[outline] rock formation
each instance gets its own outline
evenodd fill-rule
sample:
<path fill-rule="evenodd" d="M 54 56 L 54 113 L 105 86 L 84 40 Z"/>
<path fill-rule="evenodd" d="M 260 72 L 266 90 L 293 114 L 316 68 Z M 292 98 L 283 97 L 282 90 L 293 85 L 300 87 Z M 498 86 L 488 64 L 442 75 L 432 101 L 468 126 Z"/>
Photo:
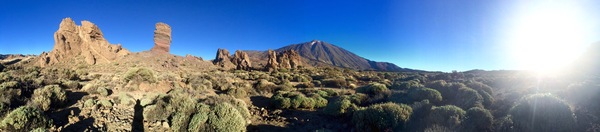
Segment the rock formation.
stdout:
<path fill-rule="evenodd" d="M 284 54 L 288 54 L 287 55 L 289 58 L 289 63 L 292 69 L 298 68 L 298 67 L 302 65 L 301 62 L 301 56 L 294 50 L 287 50 L 289 51 L 285 51 Z"/>
<path fill-rule="evenodd" d="M 48 53 L 45 52 L 40 55 L 38 62 L 41 67 L 60 63 L 64 63 L 69 65 L 73 65 L 80 62 L 80 60 L 75 58 L 82 58 L 86 64 L 91 64 L 108 63 L 117 59 L 130 53 L 129 51 L 125 49 L 120 45 L 114 45 L 109 43 L 103 36 L 103 34 L 99 28 L 94 24 L 88 21 L 82 21 L 80 26 L 76 25 L 74 21 L 69 18 L 64 18 L 60 24 L 59 29 L 55 32 L 54 37 L 55 42 L 53 50 Z"/>
<path fill-rule="evenodd" d="M 279 68 L 287 69 L 291 69 L 291 66 L 289 62 L 289 57 L 287 53 L 286 52 L 288 51 L 281 53 L 277 56 L 277 61 L 279 64 Z"/>
<path fill-rule="evenodd" d="M 277 70 L 279 65 L 279 63 L 277 61 L 277 57 L 276 52 L 272 50 L 268 50 L 268 60 L 266 65 L 265 66 L 265 70 L 270 71 Z"/>
<path fill-rule="evenodd" d="M 214 64 L 228 70 L 229 69 L 235 68 L 235 65 L 232 63 L 230 58 L 229 57 L 230 54 L 228 50 L 219 48 L 217 52 L 216 57 L 213 61 L 213 65 Z"/>
<path fill-rule="evenodd" d="M 160 22 L 156 24 L 156 28 L 154 32 L 154 46 L 151 50 L 152 52 L 159 53 L 169 53 L 170 49 L 171 39 L 171 27 L 168 25 Z"/>
<path fill-rule="evenodd" d="M 232 61 L 233 64 L 236 65 L 236 69 L 239 70 L 251 70 L 251 64 L 250 59 L 247 53 L 244 52 L 239 50 L 235 50 L 237 51 L 234 54 L 234 56 L 231 61 Z"/>

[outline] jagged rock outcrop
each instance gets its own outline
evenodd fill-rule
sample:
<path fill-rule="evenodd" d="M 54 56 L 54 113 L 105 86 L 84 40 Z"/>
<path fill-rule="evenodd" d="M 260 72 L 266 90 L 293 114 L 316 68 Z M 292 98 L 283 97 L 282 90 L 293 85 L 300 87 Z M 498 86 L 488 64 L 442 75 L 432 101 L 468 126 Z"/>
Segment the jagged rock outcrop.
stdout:
<path fill-rule="evenodd" d="M 231 61 L 235 65 L 237 70 L 251 70 L 251 64 L 250 59 L 247 53 L 239 50 L 235 50 L 237 51 L 234 54 L 234 56 Z"/>
<path fill-rule="evenodd" d="M 62 63 L 70 65 L 81 63 L 81 57 L 85 63 L 90 64 L 109 63 L 117 59 L 130 53 L 129 51 L 123 48 L 120 44 L 114 45 L 109 43 L 103 36 L 103 34 L 99 28 L 94 24 L 88 21 L 82 21 L 80 26 L 76 25 L 74 21 L 70 18 L 64 18 L 61 22 L 58 30 L 55 32 L 54 37 L 55 42 L 53 50 L 47 53 L 43 52 L 39 57 L 38 63 L 41 67 Z"/>
<path fill-rule="evenodd" d="M 230 69 L 235 68 L 235 65 L 232 63 L 229 55 L 230 55 L 229 51 L 225 49 L 221 49 L 219 48 L 217 52 L 216 57 L 213 61 L 213 65 L 214 64 L 218 66 L 222 67 L 227 70 Z"/>
<path fill-rule="evenodd" d="M 280 64 L 280 68 L 292 69 L 299 68 L 297 67 L 301 65 L 301 58 L 299 54 L 296 51 L 292 50 L 286 50 L 279 55 L 277 59 Z"/>
<path fill-rule="evenodd" d="M 279 66 L 279 63 L 277 61 L 277 56 L 275 51 L 269 49 L 268 52 L 268 57 L 267 64 L 265 66 L 265 70 L 270 71 L 277 70 Z"/>
<path fill-rule="evenodd" d="M 290 69 L 291 67 L 290 63 L 289 62 L 289 58 L 288 54 L 282 53 L 277 56 L 277 61 L 279 64 L 279 68 Z"/>
<path fill-rule="evenodd" d="M 159 53 L 169 53 L 170 49 L 170 45 L 172 41 L 171 38 L 171 27 L 167 24 L 159 22 L 159 23 L 156 24 L 154 34 L 154 46 L 151 50 L 152 52 Z"/>
<path fill-rule="evenodd" d="M 276 51 L 270 50 L 267 52 L 268 58 L 267 63 L 264 67 L 265 70 L 270 71 L 281 69 L 295 69 L 302 65 L 301 58 L 301 56 L 296 51 L 292 50 L 286 50 L 282 52 L 278 53 Z"/>

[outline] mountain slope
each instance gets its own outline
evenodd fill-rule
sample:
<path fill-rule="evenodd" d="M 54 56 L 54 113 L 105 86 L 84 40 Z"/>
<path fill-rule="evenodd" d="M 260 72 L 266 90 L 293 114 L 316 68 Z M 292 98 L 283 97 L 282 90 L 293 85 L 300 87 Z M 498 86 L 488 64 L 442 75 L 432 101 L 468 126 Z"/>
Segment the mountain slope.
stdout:
<path fill-rule="evenodd" d="M 298 44 L 295 44 L 276 49 L 277 52 L 281 52 L 292 49 L 296 51 L 306 60 L 308 64 L 313 65 L 320 65 L 317 63 L 327 64 L 342 67 L 364 70 L 394 71 L 412 71 L 411 69 L 401 68 L 392 63 L 384 62 L 378 62 L 369 60 L 359 56 L 351 52 L 339 47 L 329 43 L 317 40 L 312 41 Z"/>

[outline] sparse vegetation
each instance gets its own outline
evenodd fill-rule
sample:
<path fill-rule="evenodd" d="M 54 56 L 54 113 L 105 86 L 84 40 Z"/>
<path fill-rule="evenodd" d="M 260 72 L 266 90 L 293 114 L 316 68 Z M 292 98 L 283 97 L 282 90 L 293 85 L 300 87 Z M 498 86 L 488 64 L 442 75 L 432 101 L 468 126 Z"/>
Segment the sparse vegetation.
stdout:
<path fill-rule="evenodd" d="M 153 83 L 157 82 L 157 80 L 154 71 L 151 70 L 147 68 L 131 68 L 124 76 L 124 80 L 128 82 L 132 81 L 137 82 L 144 82 Z"/>
<path fill-rule="evenodd" d="M 377 104 L 355 111 L 352 118 L 352 121 L 358 131 L 400 131 L 404 129 L 405 125 L 408 121 L 412 113 L 412 108 L 404 104 L 386 103 L 381 104 Z"/>
<path fill-rule="evenodd" d="M 4 130 L 11 131 L 30 131 L 36 128 L 45 128 L 49 127 L 52 123 L 52 121 L 46 117 L 42 111 L 33 107 L 26 106 L 22 106 L 10 112 L 0 123 L 0 128 Z"/>
<path fill-rule="evenodd" d="M 228 103 L 220 103 L 210 109 L 212 112 L 208 115 L 208 119 L 207 123 L 211 131 L 227 132 L 240 131 L 245 131 L 246 127 L 246 121 L 240 113 L 235 108 L 235 107 Z"/>
<path fill-rule="evenodd" d="M 52 107 L 58 107 L 63 105 L 67 100 L 67 96 L 65 91 L 57 85 L 48 85 L 43 88 L 37 89 L 34 92 L 31 99 L 31 103 L 41 108 L 41 110 L 46 111 L 50 109 Z"/>

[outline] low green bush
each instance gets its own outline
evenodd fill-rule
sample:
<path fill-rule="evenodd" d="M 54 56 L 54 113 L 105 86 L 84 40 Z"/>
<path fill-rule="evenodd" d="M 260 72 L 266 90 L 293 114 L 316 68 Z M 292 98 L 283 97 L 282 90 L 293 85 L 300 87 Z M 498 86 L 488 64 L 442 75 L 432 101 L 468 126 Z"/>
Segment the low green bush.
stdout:
<path fill-rule="evenodd" d="M 467 87 L 463 87 L 459 88 L 454 98 L 455 98 L 453 102 L 451 103 L 463 109 L 469 109 L 473 107 L 479 107 L 483 108 L 483 98 L 477 91 Z"/>
<path fill-rule="evenodd" d="M 0 122 L 0 128 L 2 128 L 2 130 L 9 131 L 30 131 L 36 128 L 45 128 L 50 127 L 51 124 L 52 126 L 52 121 L 40 110 L 36 108 L 28 106 L 23 106 L 14 110 L 7 114 L 5 118 Z"/>
<path fill-rule="evenodd" d="M 228 103 L 218 103 L 220 104 L 216 104 L 216 106 L 212 107 L 211 112 L 208 116 L 208 119 L 207 124 L 211 130 L 211 131 L 224 132 L 232 132 L 245 131 L 246 129 L 246 121 L 243 117 L 237 110 L 235 107 Z"/>
<path fill-rule="evenodd" d="M 424 100 L 428 100 L 433 103 L 438 103 L 442 101 L 442 96 L 437 90 L 429 88 L 413 88 L 408 91 L 408 97 L 410 98 L 411 102 L 415 102 Z"/>
<path fill-rule="evenodd" d="M 113 102 L 111 100 L 107 99 L 102 99 L 98 101 L 97 104 L 104 108 L 109 109 L 113 107 Z"/>
<path fill-rule="evenodd" d="M 209 115 L 211 111 L 210 106 L 206 105 L 202 103 L 200 103 L 196 106 L 197 110 L 191 119 L 188 126 L 188 131 L 191 132 L 195 132 L 208 131 L 209 128 L 207 124 L 208 119 L 208 115 Z"/>
<path fill-rule="evenodd" d="M 40 107 L 42 111 L 46 111 L 48 110 L 52 107 L 58 107 L 64 105 L 67 101 L 67 96 L 65 91 L 57 85 L 49 85 L 42 88 L 38 89 L 35 90 L 31 98 L 31 102 L 35 105 Z"/>
<path fill-rule="evenodd" d="M 271 103 L 274 107 L 282 109 L 286 109 L 289 108 L 293 109 L 304 108 L 306 109 L 321 108 L 327 105 L 327 99 L 323 98 L 316 94 L 314 95 L 316 96 L 307 97 L 303 94 L 298 92 L 286 92 L 280 91 L 271 97 Z"/>
<path fill-rule="evenodd" d="M 352 103 L 348 97 L 343 96 L 335 99 L 331 102 L 327 103 L 323 111 L 325 113 L 329 115 L 336 116 L 340 116 L 344 115 L 349 114 L 353 111 L 359 108 L 354 104 Z"/>
<path fill-rule="evenodd" d="M 96 91 L 96 92 L 102 96 L 106 97 L 106 96 L 110 95 L 111 92 L 112 91 L 104 87 L 98 87 Z"/>
<path fill-rule="evenodd" d="M 347 86 L 347 83 L 345 79 L 337 78 L 332 78 L 330 79 L 325 79 L 321 81 L 323 86 L 326 87 L 338 88 L 342 88 Z"/>
<path fill-rule="evenodd" d="M 522 98 L 510 109 L 509 113 L 512 117 L 512 121 L 514 122 L 514 126 L 513 126 L 516 131 L 555 131 L 560 132 L 565 131 L 565 132 L 574 130 L 575 123 L 575 119 L 574 114 L 571 110 L 568 104 L 563 100 L 551 94 L 534 94 Z"/>
<path fill-rule="evenodd" d="M 487 110 L 482 108 L 476 107 L 474 107 L 467 110 L 463 125 L 464 131 L 474 131 L 472 132 L 481 131 L 492 131 L 492 127 L 494 119 L 492 114 Z"/>
<path fill-rule="evenodd" d="M 404 129 L 405 125 L 408 121 L 412 113 L 412 109 L 410 106 L 403 104 L 399 104 L 388 102 L 389 103 L 378 104 L 372 105 L 366 108 L 358 110 L 353 113 L 352 122 L 354 123 L 355 127 L 358 131 L 401 131 Z"/>
<path fill-rule="evenodd" d="M 407 90 L 415 88 L 422 88 L 425 86 L 421 84 L 417 81 L 415 80 L 411 80 L 409 81 L 393 82 L 391 86 L 390 85 L 390 89 L 395 90 Z"/>
<path fill-rule="evenodd" d="M 141 82 L 146 82 L 153 83 L 157 82 L 156 75 L 155 77 L 154 71 L 151 70 L 147 68 L 132 68 L 134 69 L 130 69 L 124 76 L 124 80 L 128 82 L 132 81 Z"/>
<path fill-rule="evenodd" d="M 435 124 L 454 129 L 458 128 L 461 124 L 461 123 L 465 116 L 466 112 L 462 109 L 459 107 L 452 105 L 443 105 L 445 106 L 434 107 L 431 109 L 431 113 L 429 115 L 426 119 L 428 122 L 427 124 L 433 125 Z"/>
<path fill-rule="evenodd" d="M 255 85 L 256 90 L 260 93 L 270 93 L 274 91 L 276 89 L 277 85 L 273 84 L 275 83 L 270 82 L 265 79 L 262 79 L 258 81 Z"/>
<path fill-rule="evenodd" d="M 357 88 L 356 91 L 357 92 L 372 95 L 389 94 L 390 94 L 390 92 L 388 88 L 383 84 L 374 82 L 375 83 L 369 83 L 371 84 L 361 87 Z"/>

